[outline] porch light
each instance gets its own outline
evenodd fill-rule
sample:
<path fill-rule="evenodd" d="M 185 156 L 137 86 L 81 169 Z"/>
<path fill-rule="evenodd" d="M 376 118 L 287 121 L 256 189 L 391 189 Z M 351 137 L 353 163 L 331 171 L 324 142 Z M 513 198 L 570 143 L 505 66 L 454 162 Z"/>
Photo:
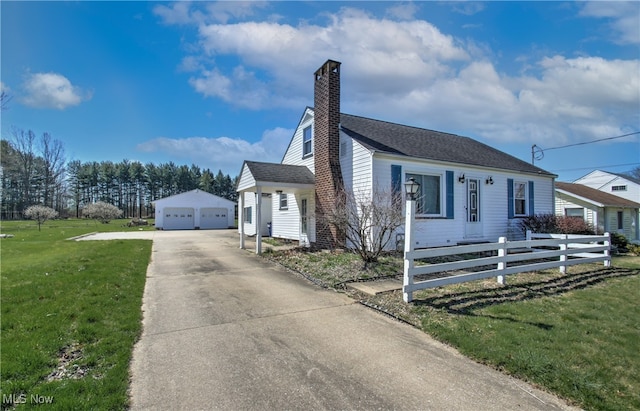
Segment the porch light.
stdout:
<path fill-rule="evenodd" d="M 458 180 L 460 183 L 464 183 L 465 181 L 465 175 L 464 173 L 460 175 L 459 174 Z"/>
<path fill-rule="evenodd" d="M 421 184 L 417 183 L 413 177 L 410 178 L 404 183 L 405 187 L 405 191 L 408 200 L 412 200 L 412 201 L 416 199 L 416 195 L 419 189 L 420 185 Z"/>

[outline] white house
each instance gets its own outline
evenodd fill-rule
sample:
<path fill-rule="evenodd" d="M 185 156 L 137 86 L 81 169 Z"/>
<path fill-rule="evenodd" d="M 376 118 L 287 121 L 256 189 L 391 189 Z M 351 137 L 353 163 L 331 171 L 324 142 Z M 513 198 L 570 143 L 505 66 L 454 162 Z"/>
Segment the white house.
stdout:
<path fill-rule="evenodd" d="M 185 230 L 198 229 L 209 229 L 230 228 L 235 226 L 235 207 L 237 203 L 197 189 L 191 191 L 171 196 L 152 202 L 155 207 L 155 225 L 157 229 L 172 230 L 181 229 Z"/>
<path fill-rule="evenodd" d="M 638 222 L 638 215 L 640 208 L 640 203 L 623 198 L 580 184 L 560 182 L 556 182 L 556 214 L 582 218 L 600 232 L 618 233 L 623 235 L 630 241 L 636 242 L 640 240 L 640 228 Z"/>
<path fill-rule="evenodd" d="M 314 107 L 305 109 L 280 164 L 244 161 L 237 188 L 242 219 L 238 223 L 242 247 L 244 235 L 266 235 L 266 223 L 271 223 L 272 236 L 294 240 L 324 248 L 332 248 L 340 243 L 337 232 L 322 217 L 334 203 L 337 191 L 342 187 L 349 192 L 368 195 L 384 190 L 403 197 L 403 183 L 413 176 L 421 185 L 417 205 L 416 248 L 459 244 L 463 242 L 497 241 L 500 236 L 520 237 L 519 218 L 538 213 L 554 213 L 554 175 L 519 159 L 467 137 L 340 113 L 340 62 L 329 60 L 314 74 Z"/>

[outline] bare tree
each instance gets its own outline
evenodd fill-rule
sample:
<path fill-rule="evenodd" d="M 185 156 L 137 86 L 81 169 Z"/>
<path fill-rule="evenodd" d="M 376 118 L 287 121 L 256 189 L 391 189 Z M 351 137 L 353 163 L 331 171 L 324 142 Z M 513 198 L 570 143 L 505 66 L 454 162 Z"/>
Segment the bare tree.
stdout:
<path fill-rule="evenodd" d="M 330 223 L 343 233 L 347 241 L 346 247 L 353 249 L 361 258 L 366 266 L 371 263 L 375 263 L 391 242 L 397 229 L 404 223 L 404 216 L 401 201 L 398 201 L 398 196 L 389 189 L 374 188 L 373 192 L 354 192 L 343 190 L 337 197 L 335 204 L 326 217 Z"/>
<path fill-rule="evenodd" d="M 32 219 L 37 221 L 39 231 L 41 231 L 41 225 L 48 220 L 57 217 L 58 212 L 53 209 L 52 208 L 40 205 L 34 205 L 27 208 L 25 212 L 25 218 Z"/>
<path fill-rule="evenodd" d="M 35 192 L 37 192 L 37 156 L 35 152 L 36 135 L 32 130 L 25 131 L 14 127 L 11 132 L 11 138 L 10 142 L 15 150 L 14 165 L 16 174 L 16 178 L 20 186 L 21 196 L 19 207 L 20 211 L 24 210 L 24 207 L 29 204 L 40 203 L 35 198 Z"/>
<path fill-rule="evenodd" d="M 85 218 L 89 218 L 97 220 L 104 224 L 109 223 L 113 219 L 118 218 L 124 213 L 119 209 L 115 206 L 104 202 L 95 202 L 97 203 L 90 204 L 84 207 L 82 213 Z"/>
<path fill-rule="evenodd" d="M 0 92 L 0 111 L 3 111 L 8 109 L 8 103 L 12 98 L 12 96 L 7 94 L 4 90 Z"/>
<path fill-rule="evenodd" d="M 65 161 L 63 143 L 59 140 L 53 139 L 51 134 L 44 132 L 40 140 L 40 149 L 43 162 L 42 178 L 43 180 L 43 203 L 47 206 L 53 206 L 57 192 L 61 190 L 63 182 Z"/>

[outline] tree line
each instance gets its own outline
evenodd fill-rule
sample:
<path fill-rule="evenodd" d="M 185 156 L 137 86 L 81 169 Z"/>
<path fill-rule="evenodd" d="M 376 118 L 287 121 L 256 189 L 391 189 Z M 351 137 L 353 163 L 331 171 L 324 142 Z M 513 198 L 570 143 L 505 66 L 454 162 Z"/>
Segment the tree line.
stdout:
<path fill-rule="evenodd" d="M 237 201 L 236 185 L 238 177 L 232 178 L 219 170 L 215 174 L 209 169 L 203 169 L 196 165 L 177 165 L 172 162 L 157 164 L 126 160 L 119 161 L 83 162 L 79 160 L 66 161 L 62 142 L 53 138 L 49 133 L 43 133 L 39 138 L 32 130 L 13 129 L 9 139 L 1 139 L 0 144 L 0 177 L 1 183 L 0 216 L 3 220 L 24 218 L 24 211 L 31 205 L 42 205 L 56 210 L 61 217 L 80 217 L 83 207 L 101 201 L 118 207 L 125 218 L 153 216 L 152 201 L 195 189 L 199 189 L 233 201 Z"/>

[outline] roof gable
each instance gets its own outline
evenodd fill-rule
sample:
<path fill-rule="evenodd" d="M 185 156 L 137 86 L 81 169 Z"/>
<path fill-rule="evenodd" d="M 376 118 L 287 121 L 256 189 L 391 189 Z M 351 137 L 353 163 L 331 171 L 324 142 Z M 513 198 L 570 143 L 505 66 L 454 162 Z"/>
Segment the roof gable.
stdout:
<path fill-rule="evenodd" d="M 305 166 L 263 162 L 245 161 L 245 165 L 248 169 L 256 182 L 281 183 L 291 184 L 312 185 L 315 183 L 315 175 Z"/>
<path fill-rule="evenodd" d="M 530 173 L 555 177 L 555 175 L 501 151 L 470 138 L 448 133 L 441 132 L 345 114 L 341 114 L 341 131 L 371 150 L 386 153 L 424 159 L 493 168 Z"/>
<path fill-rule="evenodd" d="M 205 191 L 199 189 L 195 189 L 189 191 L 173 195 L 156 200 L 151 203 L 155 204 L 159 204 L 158 203 L 179 201 L 183 199 L 186 201 L 200 201 L 207 202 L 211 201 L 220 202 L 227 202 L 235 205 L 235 202 Z"/>

